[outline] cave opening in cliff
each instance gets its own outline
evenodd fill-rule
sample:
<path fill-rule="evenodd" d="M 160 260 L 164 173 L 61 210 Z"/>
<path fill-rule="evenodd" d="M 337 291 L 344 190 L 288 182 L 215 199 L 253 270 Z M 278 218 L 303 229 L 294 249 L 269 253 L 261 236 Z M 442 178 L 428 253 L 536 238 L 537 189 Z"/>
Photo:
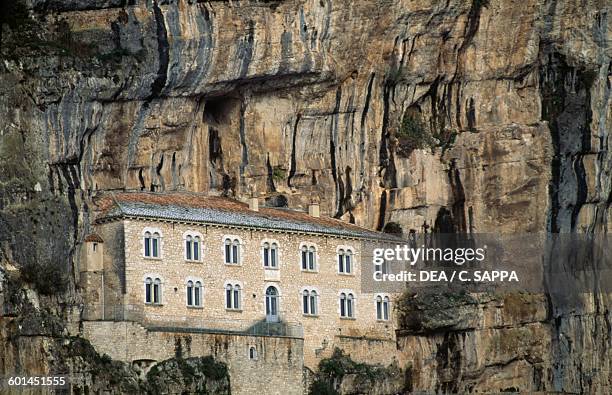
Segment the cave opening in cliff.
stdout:
<path fill-rule="evenodd" d="M 219 96 L 221 97 L 216 97 L 206 100 L 204 108 L 204 121 L 209 124 L 216 125 L 226 125 L 231 122 L 233 114 L 240 110 L 241 100 L 237 98 L 225 96 Z"/>

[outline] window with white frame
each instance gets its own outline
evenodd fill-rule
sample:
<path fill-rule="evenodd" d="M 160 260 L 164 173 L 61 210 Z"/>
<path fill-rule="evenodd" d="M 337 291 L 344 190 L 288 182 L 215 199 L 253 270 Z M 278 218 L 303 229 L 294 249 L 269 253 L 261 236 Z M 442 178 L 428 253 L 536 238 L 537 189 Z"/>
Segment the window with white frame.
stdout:
<path fill-rule="evenodd" d="M 161 305 L 162 287 L 162 280 L 158 277 L 152 276 L 145 278 L 145 303 L 155 305 Z"/>
<path fill-rule="evenodd" d="M 339 248 L 337 253 L 338 261 L 338 273 L 343 274 L 353 274 L 353 254 L 352 249 L 348 248 Z"/>
<path fill-rule="evenodd" d="M 186 233 L 184 237 L 185 243 L 184 255 L 186 260 L 191 261 L 201 261 L 202 239 L 200 235 L 196 233 Z"/>
<path fill-rule="evenodd" d="M 240 248 L 241 244 L 239 239 L 235 237 L 226 237 L 224 240 L 224 255 L 226 264 L 240 264 Z"/>
<path fill-rule="evenodd" d="M 303 271 L 316 271 L 316 267 L 317 250 L 315 245 L 303 244 L 301 247 L 301 267 Z"/>
<path fill-rule="evenodd" d="M 389 297 L 385 295 L 376 295 L 376 312 L 377 320 L 388 321 L 389 319 L 389 314 L 390 304 Z"/>
<path fill-rule="evenodd" d="M 302 292 L 302 297 L 303 315 L 311 315 L 313 316 L 318 315 L 318 294 L 316 290 L 312 289 L 304 289 Z"/>
<path fill-rule="evenodd" d="M 271 285 L 266 287 L 265 294 L 265 304 L 266 322 L 278 322 L 279 318 L 279 314 L 280 294 L 279 289 L 275 286 Z"/>
<path fill-rule="evenodd" d="M 234 283 L 236 284 L 228 283 L 225 287 L 226 297 L 225 295 L 226 303 L 226 309 L 233 310 L 241 310 L 241 288 L 240 284 Z"/>
<path fill-rule="evenodd" d="M 263 260 L 263 264 L 265 268 L 275 269 L 278 268 L 278 244 L 273 241 L 264 241 L 262 246 Z"/>
<path fill-rule="evenodd" d="M 355 314 L 355 301 L 354 296 L 352 292 L 341 292 L 339 298 L 340 316 L 343 318 L 354 318 Z"/>
<path fill-rule="evenodd" d="M 378 272 L 382 274 L 389 274 L 389 263 L 385 260 L 384 260 L 380 263 L 375 263 L 374 266 L 374 272 L 376 273 Z"/>
<path fill-rule="evenodd" d="M 161 255 L 161 232 L 157 230 L 151 229 L 146 229 L 143 235 L 144 251 L 144 257 L 151 258 L 159 258 Z"/>
<path fill-rule="evenodd" d="M 196 280 L 188 279 L 186 287 L 186 301 L 187 306 L 192 307 L 202 307 L 202 283 L 200 280 Z"/>

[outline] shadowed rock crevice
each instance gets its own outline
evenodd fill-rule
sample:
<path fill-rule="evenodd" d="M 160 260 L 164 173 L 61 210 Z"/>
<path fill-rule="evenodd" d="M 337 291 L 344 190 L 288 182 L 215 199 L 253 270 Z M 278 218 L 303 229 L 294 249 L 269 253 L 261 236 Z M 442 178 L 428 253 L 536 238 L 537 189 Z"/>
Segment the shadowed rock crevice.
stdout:
<path fill-rule="evenodd" d="M 590 94 L 595 76 L 592 72 L 569 66 L 561 54 L 552 53 L 547 56 L 540 72 L 540 85 L 542 100 L 542 118 L 548 121 L 554 150 L 554 154 L 551 165 L 552 175 L 550 190 L 551 206 L 549 216 L 549 232 L 565 232 L 577 230 L 577 219 L 589 193 L 584 165 L 585 155 L 591 154 L 591 105 Z"/>

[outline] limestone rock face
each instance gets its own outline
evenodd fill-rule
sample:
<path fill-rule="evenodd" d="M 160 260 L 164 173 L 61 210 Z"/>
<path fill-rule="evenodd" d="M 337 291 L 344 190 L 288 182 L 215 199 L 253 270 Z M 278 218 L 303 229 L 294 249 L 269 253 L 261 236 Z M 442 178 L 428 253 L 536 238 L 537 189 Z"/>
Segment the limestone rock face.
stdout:
<path fill-rule="evenodd" d="M 64 231 L 55 235 L 67 257 L 59 263 L 48 257 L 37 258 L 58 264 L 65 283 L 58 296 L 43 292 L 35 302 L 66 319 L 81 299 L 74 285 L 78 244 L 91 229 L 92 198 L 97 192 L 110 190 L 193 191 L 246 197 L 255 189 L 268 203 L 302 207 L 318 195 L 323 213 L 378 230 L 393 222 L 407 232 L 426 228 L 449 232 L 606 232 L 612 222 L 612 160 L 609 148 L 612 119 L 612 11 L 607 0 L 433 0 L 278 0 L 274 1 L 116 0 L 25 0 L 35 21 L 2 29 L 0 69 L 0 271 L 0 301 L 6 296 L 8 266 L 20 268 L 33 259 L 19 252 L 18 218 L 27 218 L 34 245 L 44 245 L 49 238 L 44 202 L 56 200 Z M 543 301 L 536 309 L 547 313 L 531 321 L 511 320 L 501 327 L 481 323 L 404 334 L 401 353 L 412 356 L 412 390 L 500 390 L 505 389 L 610 392 L 609 305 L 606 295 L 590 294 L 576 311 Z M 404 120 L 429 137 L 425 146 L 411 147 Z M 468 322 L 483 320 L 480 303 Z M 469 383 L 458 387 L 461 374 L 469 375 Z M 516 337 L 516 350 L 503 342 Z M 437 367 L 425 363 L 434 357 Z"/>

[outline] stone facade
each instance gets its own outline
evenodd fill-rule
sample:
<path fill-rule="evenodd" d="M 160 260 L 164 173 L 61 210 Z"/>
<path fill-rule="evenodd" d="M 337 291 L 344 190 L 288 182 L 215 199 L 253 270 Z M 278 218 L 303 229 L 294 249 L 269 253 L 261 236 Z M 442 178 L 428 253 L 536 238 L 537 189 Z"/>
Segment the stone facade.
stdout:
<path fill-rule="evenodd" d="M 292 338 L 194 333 L 184 332 L 151 331 L 134 322 L 85 321 L 83 325 L 83 334 L 94 345 L 98 352 L 106 354 L 115 360 L 131 362 L 145 370 L 156 361 L 161 361 L 180 354 L 183 358 L 212 355 L 217 361 L 227 363 L 232 394 L 250 394 L 263 391 L 267 394 L 303 394 L 303 340 Z M 253 356 L 248 352 L 252 348 L 256 349 Z"/>
<path fill-rule="evenodd" d="M 336 345 L 346 349 L 347 339 L 373 339 L 381 344 L 379 352 L 373 354 L 354 351 L 364 360 L 389 364 L 388 352 L 395 350 L 395 331 L 393 315 L 393 295 L 389 295 L 391 300 L 389 320 L 377 320 L 376 294 L 361 293 L 361 266 L 371 264 L 370 258 L 362 258 L 364 240 L 357 238 L 290 232 L 130 218 L 103 223 L 97 226 L 97 231 L 105 239 L 104 282 L 104 315 L 89 318 L 103 320 L 128 320 L 140 322 L 149 327 L 166 328 L 200 328 L 217 331 L 237 331 L 273 335 L 266 332 L 266 289 L 272 285 L 278 292 L 278 308 L 280 321 L 288 326 L 289 332 L 284 334 L 304 339 L 304 365 L 315 370 L 320 359 L 330 355 Z M 144 234 L 146 230 L 161 234 L 159 259 L 144 257 Z M 145 304 L 145 278 L 161 279 L 161 305 Z M 200 262 L 187 260 L 185 254 L 185 238 L 187 234 L 202 236 Z M 203 302 L 201 307 L 187 307 L 187 283 L 190 279 L 203 284 Z M 240 258 L 238 264 L 226 264 L 224 257 L 224 240 L 228 237 L 240 240 Z M 316 271 L 302 271 L 300 249 L 303 244 L 316 246 Z M 278 269 L 265 268 L 263 262 L 263 243 L 274 242 L 278 245 Z M 228 283 L 241 285 L 240 309 L 227 309 L 225 288 Z M 352 274 L 338 273 L 338 251 L 341 247 L 353 251 Z M 304 289 L 317 291 L 317 315 L 303 315 L 303 293 Z M 354 318 L 340 317 L 340 292 L 354 294 Z"/>

